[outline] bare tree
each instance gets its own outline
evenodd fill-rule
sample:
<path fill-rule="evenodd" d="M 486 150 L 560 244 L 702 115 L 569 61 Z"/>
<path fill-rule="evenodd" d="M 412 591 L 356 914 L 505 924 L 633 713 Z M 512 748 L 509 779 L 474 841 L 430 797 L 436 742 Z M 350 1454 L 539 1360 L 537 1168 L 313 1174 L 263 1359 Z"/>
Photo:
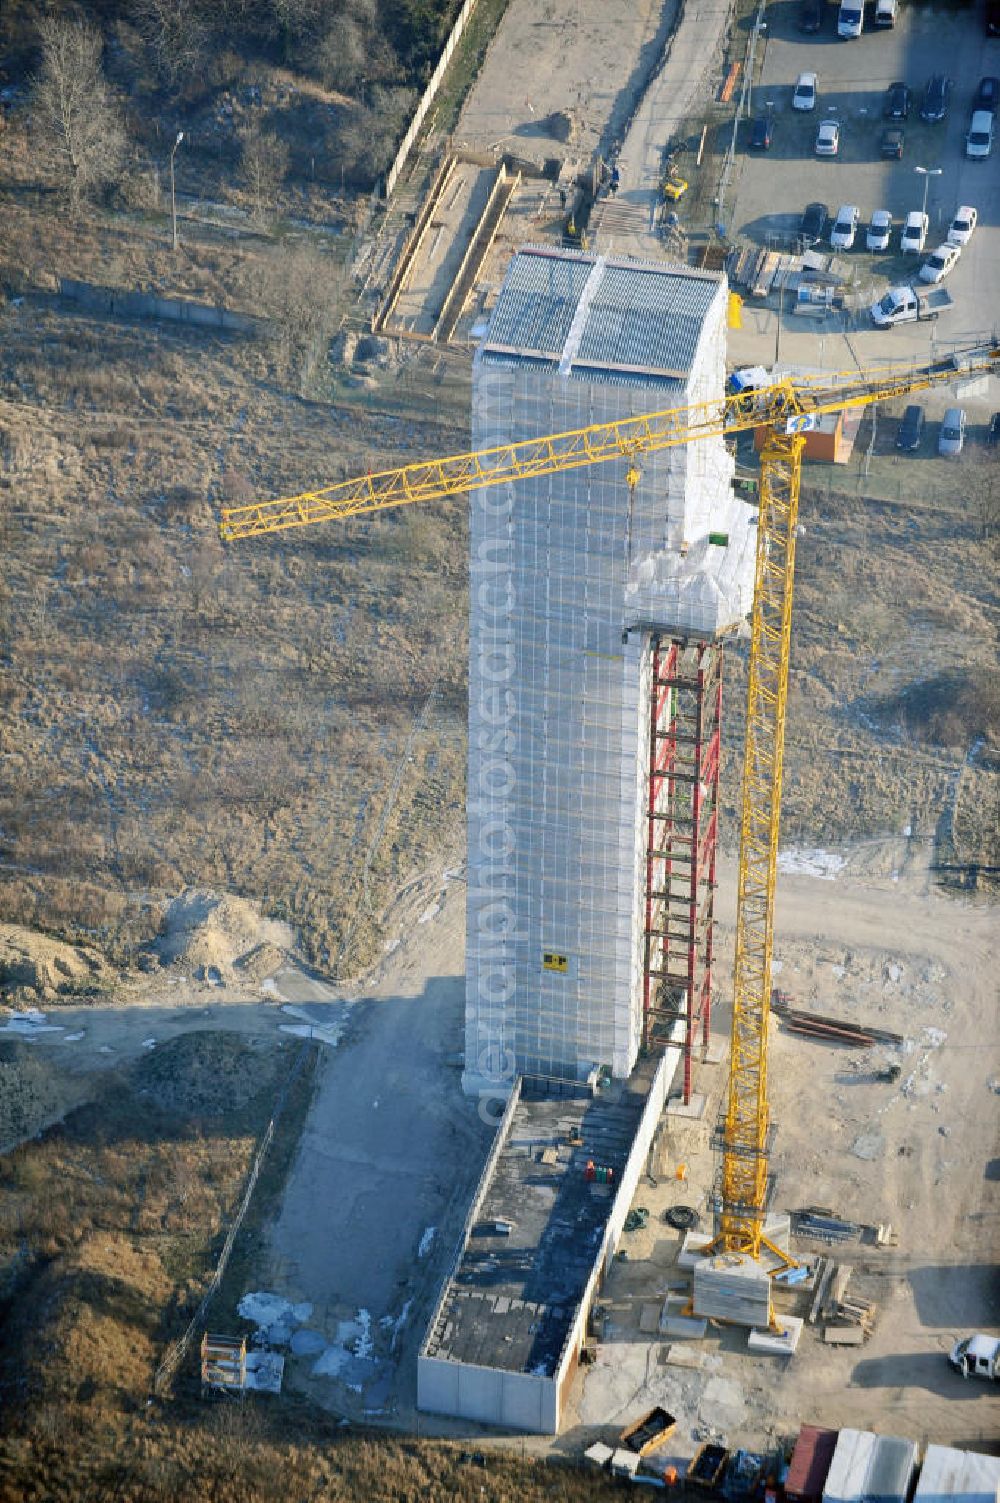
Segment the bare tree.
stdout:
<path fill-rule="evenodd" d="M 286 376 L 296 375 L 300 391 L 304 393 L 310 386 L 327 354 L 344 272 L 343 266 L 307 247 L 285 250 L 269 264 L 263 278 L 259 296 L 271 322 L 271 341 L 280 371 Z"/>
<path fill-rule="evenodd" d="M 254 218 L 260 223 L 264 222 L 274 207 L 277 195 L 288 169 L 289 151 L 285 142 L 270 132 L 262 132 L 256 122 L 243 134 L 240 165 L 240 178 L 252 197 Z"/>
<path fill-rule="evenodd" d="M 344 12 L 339 12 L 330 18 L 315 50 L 316 68 L 323 82 L 328 88 L 348 92 L 357 84 L 365 69 L 367 54 L 366 40 L 358 19 Z"/>
<path fill-rule="evenodd" d="M 102 43 L 100 32 L 90 24 L 45 17 L 39 23 L 43 63 L 34 84 L 34 106 L 38 123 L 57 153 L 74 207 L 91 190 L 109 183 L 116 179 L 125 151 L 126 137 L 121 118 L 112 98 L 101 67 Z"/>
<path fill-rule="evenodd" d="M 211 34 L 211 28 L 200 0 L 133 0 L 132 11 L 137 26 L 150 52 L 156 71 L 169 87 L 174 88 L 186 82 L 199 70 L 204 68 Z"/>

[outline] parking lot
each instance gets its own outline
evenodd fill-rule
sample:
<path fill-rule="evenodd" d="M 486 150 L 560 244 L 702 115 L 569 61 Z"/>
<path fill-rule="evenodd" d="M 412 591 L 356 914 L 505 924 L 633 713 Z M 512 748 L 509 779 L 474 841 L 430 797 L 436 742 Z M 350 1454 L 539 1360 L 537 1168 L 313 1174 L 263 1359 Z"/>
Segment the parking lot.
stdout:
<path fill-rule="evenodd" d="M 730 217 L 731 233 L 764 245 L 791 247 L 805 204 L 820 199 L 834 216 L 841 204 L 858 204 L 862 222 L 854 250 L 839 253 L 850 268 L 848 290 L 874 301 L 888 286 L 915 278 L 924 257 L 899 253 L 899 226 L 909 211 L 922 209 L 925 181 L 929 221 L 927 253 L 943 240 L 957 206 L 970 203 L 979 210 L 979 227 L 945 283 L 955 302 L 934 322 L 909 323 L 885 332 L 875 330 L 865 316 L 839 316 L 815 326 L 786 312 L 778 335 L 775 312 L 746 306 L 744 330 L 731 341 L 735 358 L 772 360 L 780 337 L 780 359 L 838 368 L 889 356 L 924 358 L 929 350 L 976 338 L 992 328 L 1000 297 L 1000 147 L 986 162 L 968 160 L 963 152 L 973 96 L 983 75 L 1000 73 L 1000 42 L 986 38 L 979 6 L 956 10 L 901 4 L 895 28 L 865 31 L 859 39 L 844 41 L 837 37 L 837 5 L 826 3 L 820 33 L 807 36 L 798 30 L 798 0 L 768 6 L 761 81 L 753 92 L 753 114 L 769 109 L 774 115 L 773 144 L 767 152 L 749 153 L 750 121 L 740 127 L 740 167 Z M 903 123 L 903 157 L 897 162 L 880 156 L 885 90 L 895 80 L 905 81 L 914 93 L 909 116 Z M 919 116 L 926 79 L 943 70 L 954 80 L 949 112 L 940 124 L 926 124 Z M 890 251 L 877 255 L 866 252 L 864 231 L 874 210 L 884 208 L 894 215 Z M 809 69 L 818 73 L 818 99 L 812 113 L 791 109 L 796 76 Z M 817 127 L 826 118 L 840 123 L 840 150 L 834 159 L 814 155 Z M 981 406 L 996 405 L 996 392 L 982 391 Z M 926 179 L 914 171 L 917 165 L 942 172 Z"/>

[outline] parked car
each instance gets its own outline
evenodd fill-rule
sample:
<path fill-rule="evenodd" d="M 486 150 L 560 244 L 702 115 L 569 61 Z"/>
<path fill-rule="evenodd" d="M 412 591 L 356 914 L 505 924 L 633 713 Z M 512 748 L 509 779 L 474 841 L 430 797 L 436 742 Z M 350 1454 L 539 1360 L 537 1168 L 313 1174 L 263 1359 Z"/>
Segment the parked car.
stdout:
<path fill-rule="evenodd" d="M 986 0 L 984 22 L 986 35 L 991 37 L 1000 36 L 1000 0 Z"/>
<path fill-rule="evenodd" d="M 961 247 L 946 242 L 933 251 L 921 268 L 919 274 L 920 280 L 926 283 L 936 284 L 943 280 L 951 271 L 961 255 Z"/>
<path fill-rule="evenodd" d="M 929 225 L 929 217 L 925 212 L 917 211 L 911 211 L 907 216 L 901 232 L 900 247 L 901 252 L 919 253 L 923 250 Z"/>
<path fill-rule="evenodd" d="M 863 0 L 841 0 L 838 16 L 837 35 L 843 39 L 853 39 L 861 36 L 863 27 L 864 11 Z"/>
<path fill-rule="evenodd" d="M 973 110 L 982 109 L 988 110 L 991 114 L 996 115 L 1000 93 L 1000 78 L 993 76 L 984 76 L 981 80 L 973 104 Z"/>
<path fill-rule="evenodd" d="M 838 155 L 840 140 L 840 127 L 838 121 L 829 119 L 821 122 L 817 132 L 815 147 L 815 153 L 820 156 L 832 157 Z"/>
<path fill-rule="evenodd" d="M 920 113 L 922 120 L 933 124 L 942 121 L 947 115 L 951 96 L 952 80 L 943 74 L 935 74 L 928 80 Z"/>
<path fill-rule="evenodd" d="M 883 108 L 883 115 L 885 119 L 905 120 L 908 116 L 912 100 L 912 90 L 903 82 L 898 81 L 891 83 L 886 91 Z"/>
<path fill-rule="evenodd" d="M 965 153 L 968 158 L 975 160 L 985 160 L 991 153 L 993 144 L 994 124 L 994 116 L 987 110 L 975 110 L 972 115 L 966 139 Z"/>
<path fill-rule="evenodd" d="M 860 209 L 855 205 L 842 205 L 839 209 L 836 219 L 831 231 L 830 240 L 831 247 L 837 249 L 849 249 L 853 247 L 860 218 Z"/>
<path fill-rule="evenodd" d="M 963 246 L 970 240 L 977 224 L 978 216 L 976 207 L 964 205 L 958 208 L 952 221 L 946 238 L 951 244 Z"/>
<path fill-rule="evenodd" d="M 751 149 L 760 150 L 769 150 L 772 144 L 774 121 L 772 114 L 768 113 L 757 117 L 753 120 L 749 144 Z"/>
<path fill-rule="evenodd" d="M 906 407 L 897 435 L 896 448 L 911 452 L 919 447 L 923 433 L 924 423 L 924 411 L 917 403 Z"/>
<path fill-rule="evenodd" d="M 815 33 L 821 30 L 826 0 L 800 0 L 798 16 L 798 28 L 801 32 L 809 34 Z"/>
<path fill-rule="evenodd" d="M 975 1376 L 990 1380 L 1000 1381 L 1000 1338 L 978 1333 L 955 1342 L 948 1357 L 949 1363 L 961 1373 L 964 1378 Z"/>
<path fill-rule="evenodd" d="M 821 239 L 825 232 L 829 212 L 826 205 L 817 201 L 808 204 L 801 218 L 799 232 L 799 240 L 805 250 Z"/>
<path fill-rule="evenodd" d="M 883 158 L 892 159 L 901 159 L 903 155 L 904 133 L 902 129 L 893 127 L 884 130 L 881 138 L 880 153 Z"/>
<path fill-rule="evenodd" d="M 891 212 L 885 209 L 879 209 L 872 214 L 866 237 L 866 249 L 873 252 L 885 251 L 889 249 L 893 222 Z"/>
<path fill-rule="evenodd" d="M 964 443 L 966 424 L 966 414 L 963 408 L 954 407 L 947 409 L 942 420 L 938 443 L 938 451 L 939 455 L 952 456 L 961 453 Z"/>
<path fill-rule="evenodd" d="M 815 72 L 803 72 L 799 74 L 793 93 L 792 104 L 796 110 L 810 111 L 814 109 L 816 104 L 818 76 Z"/>
<path fill-rule="evenodd" d="M 988 429 L 987 440 L 989 444 L 994 446 L 1000 444 L 1000 412 L 997 412 L 992 415 Z"/>
<path fill-rule="evenodd" d="M 889 28 L 894 27 L 897 14 L 897 0 L 876 0 L 874 22 L 875 28 Z"/>

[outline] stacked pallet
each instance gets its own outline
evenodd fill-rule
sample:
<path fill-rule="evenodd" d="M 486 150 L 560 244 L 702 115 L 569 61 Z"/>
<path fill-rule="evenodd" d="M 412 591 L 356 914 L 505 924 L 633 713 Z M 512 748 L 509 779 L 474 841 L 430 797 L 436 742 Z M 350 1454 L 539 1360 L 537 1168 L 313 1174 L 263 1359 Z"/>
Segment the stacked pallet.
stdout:
<path fill-rule="evenodd" d="M 874 1327 L 878 1308 L 875 1303 L 855 1294 L 847 1294 L 853 1267 L 832 1263 L 824 1272 L 822 1280 L 818 1281 L 816 1293 L 809 1319 L 813 1322 L 818 1314 L 825 1324 L 824 1342 L 834 1345 L 860 1345 L 869 1337 Z"/>

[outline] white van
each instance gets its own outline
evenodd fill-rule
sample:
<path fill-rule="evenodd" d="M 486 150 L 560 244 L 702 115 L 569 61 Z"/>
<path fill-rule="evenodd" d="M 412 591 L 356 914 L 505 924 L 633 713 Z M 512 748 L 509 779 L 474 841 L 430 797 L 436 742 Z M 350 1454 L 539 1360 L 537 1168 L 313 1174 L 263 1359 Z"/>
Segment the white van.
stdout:
<path fill-rule="evenodd" d="M 863 0 L 841 0 L 838 18 L 838 36 L 845 40 L 860 37 L 862 33 L 864 12 L 863 5 Z"/>
<path fill-rule="evenodd" d="M 881 28 L 892 28 L 895 24 L 897 9 L 897 0 L 877 0 L 874 21 L 875 26 Z"/>

